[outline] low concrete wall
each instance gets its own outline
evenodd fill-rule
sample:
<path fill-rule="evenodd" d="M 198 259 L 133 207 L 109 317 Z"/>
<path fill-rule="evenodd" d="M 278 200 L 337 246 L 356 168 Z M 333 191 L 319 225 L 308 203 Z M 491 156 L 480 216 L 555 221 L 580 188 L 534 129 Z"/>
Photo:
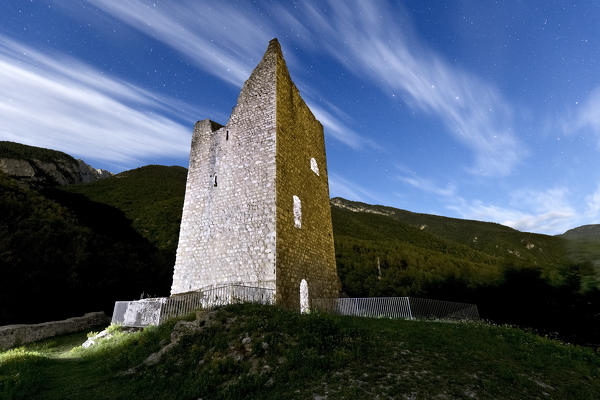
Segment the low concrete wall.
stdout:
<path fill-rule="evenodd" d="M 59 321 L 54 321 L 37 324 L 33 324 L 23 325 L 25 324 L 0 326 L 0 350 L 5 350 L 15 346 L 33 342 L 44 339 L 60 335 L 82 331 L 94 327 L 105 324 L 109 324 L 110 320 L 103 311 L 88 313 L 81 317 L 75 317 Z"/>

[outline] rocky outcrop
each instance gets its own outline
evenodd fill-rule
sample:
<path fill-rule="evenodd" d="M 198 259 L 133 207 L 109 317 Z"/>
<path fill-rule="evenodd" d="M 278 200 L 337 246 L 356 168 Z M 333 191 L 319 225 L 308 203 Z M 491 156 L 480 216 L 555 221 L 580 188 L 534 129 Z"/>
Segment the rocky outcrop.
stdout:
<path fill-rule="evenodd" d="M 35 187 L 63 185 L 92 182 L 113 175 L 108 171 L 94 168 L 81 160 L 77 160 L 66 154 L 61 152 L 9 142 L 0 142 L 0 171 L 19 181 Z"/>
<path fill-rule="evenodd" d="M 104 169 L 100 169 L 94 168 L 86 163 L 82 160 L 78 158 L 79 170 L 81 179 L 81 183 L 86 183 L 95 181 L 101 179 L 108 178 L 114 174 L 109 171 Z"/>
<path fill-rule="evenodd" d="M 101 340 L 105 340 L 110 338 L 114 335 L 108 330 L 110 329 L 107 328 L 97 334 L 90 337 L 82 344 L 82 348 L 88 348 L 95 345 L 101 341 Z"/>
<path fill-rule="evenodd" d="M 31 160 L 0 158 L 0 171 L 18 180 L 38 186 L 46 186 L 63 185 L 92 182 L 113 175 L 108 171 L 99 169 L 95 169 L 79 159 L 74 163 L 61 160 L 47 162 L 35 159 Z"/>
<path fill-rule="evenodd" d="M 18 159 L 0 158 L 0 170 L 6 174 L 12 177 L 19 179 L 25 178 L 29 179 L 35 176 L 35 171 L 31 165 L 28 161 L 22 159 Z"/>
<path fill-rule="evenodd" d="M 350 202 L 344 199 L 338 198 L 334 198 L 330 200 L 331 205 L 341 208 L 346 209 L 353 212 L 359 212 L 376 214 L 388 216 L 395 214 L 391 211 L 375 209 L 369 205 L 361 206 L 360 203 Z M 422 230 L 427 229 L 427 225 L 423 225 L 418 228 Z"/>

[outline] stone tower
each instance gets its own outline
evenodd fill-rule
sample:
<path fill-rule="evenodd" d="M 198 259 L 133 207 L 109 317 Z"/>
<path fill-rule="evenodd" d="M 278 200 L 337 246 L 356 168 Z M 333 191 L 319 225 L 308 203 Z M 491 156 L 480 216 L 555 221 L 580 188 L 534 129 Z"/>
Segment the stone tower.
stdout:
<path fill-rule="evenodd" d="M 300 286 L 305 294 L 308 286 L 308 298 L 337 298 L 340 286 L 336 270 L 323 128 L 303 100 L 291 79 L 277 39 L 272 39 L 261 61 L 244 84 L 228 122 L 224 127 L 210 120 L 198 121 L 194 127 L 182 219 L 171 293 L 173 295 L 205 288 L 233 284 L 275 289 L 275 298 L 278 303 L 297 310 L 300 306 Z"/>

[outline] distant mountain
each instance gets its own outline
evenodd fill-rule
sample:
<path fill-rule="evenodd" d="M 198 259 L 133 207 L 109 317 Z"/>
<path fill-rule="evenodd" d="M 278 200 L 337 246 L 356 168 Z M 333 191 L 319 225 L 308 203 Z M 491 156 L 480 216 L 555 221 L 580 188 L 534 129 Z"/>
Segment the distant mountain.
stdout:
<path fill-rule="evenodd" d="M 334 198 L 331 202 L 337 266 L 344 292 L 351 297 L 413 296 L 476 303 L 482 317 L 500 323 L 508 323 L 535 328 L 547 333 L 557 332 L 566 340 L 600 344 L 600 272 L 594 265 L 591 251 L 577 253 L 572 249 L 581 242 L 568 240 L 559 237 L 521 232 L 498 224 L 413 213 L 408 211 Z"/>
<path fill-rule="evenodd" d="M 345 210 L 383 216 L 390 220 L 412 227 L 422 233 L 428 234 L 444 241 L 449 244 L 466 246 L 472 251 L 484 254 L 498 260 L 503 260 L 536 266 L 544 266 L 553 267 L 561 264 L 565 249 L 563 241 L 556 237 L 533 233 L 521 232 L 509 227 L 494 223 L 460 219 L 427 214 L 415 213 L 390 207 L 355 202 L 339 198 L 333 198 L 331 202 L 332 206 Z M 355 237 L 368 238 L 369 234 L 360 230 L 347 232 Z M 408 242 L 416 233 L 412 233 L 409 237 L 402 238 Z M 476 260 L 480 257 L 474 255 Z"/>
<path fill-rule="evenodd" d="M 581 240 L 589 240 L 600 241 L 600 224 L 596 224 L 594 225 L 585 225 L 575 228 L 571 229 L 567 231 L 561 235 L 563 238 Z"/>
<path fill-rule="evenodd" d="M 81 160 L 77 160 L 67 154 L 58 151 L 6 141 L 0 141 L 0 171 L 19 181 L 35 187 L 41 187 L 89 182 L 95 181 L 113 175 L 109 171 L 93 168 Z"/>
<path fill-rule="evenodd" d="M 573 273 L 584 274 L 581 278 L 588 279 L 588 275 L 595 276 L 587 267 L 583 270 L 568 258 L 568 242 L 559 237 L 522 232 L 499 224 L 414 213 L 389 207 L 374 205 L 334 198 L 331 202 L 338 271 L 341 277 L 344 288 L 350 296 L 385 296 L 396 295 L 433 296 L 437 293 L 456 300 L 467 300 L 464 293 L 451 288 L 445 294 L 440 287 L 451 281 L 471 288 L 502 284 L 504 280 L 507 269 L 518 271 L 537 271 L 543 279 L 553 286 L 564 285 Z"/>

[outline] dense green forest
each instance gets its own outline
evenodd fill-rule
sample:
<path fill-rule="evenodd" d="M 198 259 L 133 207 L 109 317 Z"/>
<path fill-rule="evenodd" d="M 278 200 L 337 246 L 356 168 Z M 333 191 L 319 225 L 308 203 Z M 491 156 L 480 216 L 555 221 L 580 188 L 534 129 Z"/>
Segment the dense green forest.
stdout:
<path fill-rule="evenodd" d="M 338 273 L 346 294 L 351 297 L 374 296 L 413 296 L 476 303 L 482 317 L 500 323 L 510 323 L 533 328 L 547 334 L 555 334 L 565 339 L 585 343 L 600 343 L 600 292 L 598 288 L 598 276 L 589 260 L 574 260 L 569 250 L 569 243 L 561 237 L 524 233 L 499 225 L 412 213 L 387 208 L 387 215 L 373 213 L 381 208 L 334 198 L 332 212 Z M 500 231 L 496 242 L 493 230 Z M 351 211 L 360 209 L 364 212 Z"/>
<path fill-rule="evenodd" d="M 499 322 L 507 322 L 535 328 L 547 333 L 559 332 L 562 337 L 584 343 L 600 343 L 600 301 L 597 262 L 600 258 L 600 238 L 588 233 L 583 239 L 525 233 L 498 224 L 449 218 L 348 201 L 343 199 L 332 199 L 332 214 L 337 265 L 344 296 L 416 296 L 477 303 L 482 317 Z M 187 169 L 179 167 L 146 166 L 91 183 L 33 190 L 19 185 L 7 176 L 0 176 L 0 267 L 8 284 L 1 294 L 0 323 L 30 322 L 70 316 L 97 309 L 111 312 L 114 300 L 139 298 L 141 294 L 168 295 L 170 287 L 185 187 Z M 44 300 L 36 305 L 28 306 L 32 297 Z"/>
<path fill-rule="evenodd" d="M 131 222 L 133 228 L 160 250 L 172 261 L 170 267 L 174 266 L 174 259 L 179 232 L 187 174 L 187 169 L 176 166 L 169 167 L 154 165 L 144 167 L 123 172 L 114 177 L 98 181 L 91 184 L 70 185 L 61 188 L 67 192 L 82 194 L 91 200 L 114 207 L 122 211 Z"/>
<path fill-rule="evenodd" d="M 0 172 L 0 268 L 3 284 L 0 293 L 0 324 L 13 323 L 38 322 L 77 315 L 94 310 L 102 309 L 110 313 L 115 300 L 137 297 L 144 291 L 163 291 L 163 282 L 170 280 L 170 273 L 157 248 L 132 228 L 131 223 L 120 210 L 101 203 L 92 202 L 84 196 L 49 187 L 41 192 L 27 189 Z"/>

